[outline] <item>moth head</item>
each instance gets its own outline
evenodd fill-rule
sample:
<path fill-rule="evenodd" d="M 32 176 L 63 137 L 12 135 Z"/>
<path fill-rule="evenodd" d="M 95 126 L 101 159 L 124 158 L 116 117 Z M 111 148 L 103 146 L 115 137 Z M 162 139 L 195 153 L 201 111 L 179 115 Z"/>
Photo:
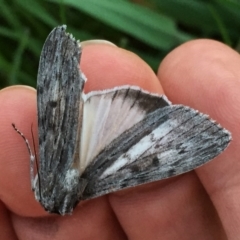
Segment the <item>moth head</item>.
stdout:
<path fill-rule="evenodd" d="M 69 169 L 64 176 L 60 175 L 52 174 L 51 173 L 43 179 L 36 178 L 35 183 L 35 198 L 39 201 L 46 211 L 52 213 L 61 214 L 59 215 L 71 214 L 73 210 L 81 199 L 82 194 L 87 184 L 86 180 L 80 177 L 79 171 L 76 169 Z"/>

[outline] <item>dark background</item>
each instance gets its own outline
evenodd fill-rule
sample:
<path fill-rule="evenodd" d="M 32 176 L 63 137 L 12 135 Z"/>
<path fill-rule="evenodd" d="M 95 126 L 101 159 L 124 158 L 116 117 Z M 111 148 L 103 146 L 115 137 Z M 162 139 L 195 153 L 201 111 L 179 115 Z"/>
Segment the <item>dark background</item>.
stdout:
<path fill-rule="evenodd" d="M 62 24 L 67 24 L 67 31 L 73 34 L 76 38 L 81 40 L 98 39 L 105 39 L 111 41 L 121 47 L 134 52 L 142 58 L 156 71 L 159 64 L 167 53 L 182 43 L 192 39 L 203 38 L 208 38 L 220 41 L 239 51 L 240 47 L 240 1 L 236 0 L 148 0 L 137 0 L 133 1 L 127 0 L 0 0 L 0 88 L 11 85 L 18 84 L 30 85 L 35 87 L 39 58 L 41 49 L 46 38 L 50 31 L 55 27 Z"/>

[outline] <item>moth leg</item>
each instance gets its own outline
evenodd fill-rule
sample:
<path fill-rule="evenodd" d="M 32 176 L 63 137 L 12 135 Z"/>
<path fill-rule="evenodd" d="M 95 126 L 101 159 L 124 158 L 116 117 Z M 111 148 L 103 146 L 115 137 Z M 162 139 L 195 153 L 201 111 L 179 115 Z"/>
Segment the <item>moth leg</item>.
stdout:
<path fill-rule="evenodd" d="M 15 124 L 12 123 L 12 125 L 15 131 L 22 137 L 26 144 L 30 157 L 30 172 L 31 188 L 33 192 L 35 190 L 34 175 L 34 170 L 35 156 L 32 151 L 28 140 L 23 134 L 23 133 L 18 130 L 15 125 Z"/>

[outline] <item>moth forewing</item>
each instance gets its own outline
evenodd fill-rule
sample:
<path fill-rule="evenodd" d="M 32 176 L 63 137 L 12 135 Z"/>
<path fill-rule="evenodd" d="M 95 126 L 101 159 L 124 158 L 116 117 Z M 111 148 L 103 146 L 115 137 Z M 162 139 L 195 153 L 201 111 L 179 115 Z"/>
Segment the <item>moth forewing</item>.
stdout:
<path fill-rule="evenodd" d="M 200 166 L 219 155 L 228 145 L 231 139 L 230 133 L 206 115 L 188 107 L 179 105 L 171 105 L 156 110 L 146 115 L 145 118 L 123 133 L 111 142 L 92 162 L 85 171 L 84 178 L 90 176 L 83 197 L 87 199 L 103 195 L 108 193 L 126 188 L 175 176 L 192 170 Z"/>
<path fill-rule="evenodd" d="M 80 44 L 70 35 L 65 32 L 66 26 L 56 28 L 51 32 L 46 40 L 41 53 L 37 82 L 38 129 L 39 133 L 39 155 L 40 159 L 38 184 L 41 188 L 37 197 L 46 210 L 63 214 L 71 212 L 73 207 L 78 201 L 85 186 L 79 186 L 80 182 L 80 173 L 78 168 L 79 164 L 80 138 L 82 125 L 82 100 L 81 96 L 85 79 L 79 68 L 81 53 Z"/>

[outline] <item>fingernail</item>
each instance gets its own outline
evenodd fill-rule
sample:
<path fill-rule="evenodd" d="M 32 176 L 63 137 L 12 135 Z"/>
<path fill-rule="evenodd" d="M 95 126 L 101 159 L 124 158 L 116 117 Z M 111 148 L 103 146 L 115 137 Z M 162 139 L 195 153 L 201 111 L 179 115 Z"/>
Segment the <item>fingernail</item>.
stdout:
<path fill-rule="evenodd" d="M 81 46 L 84 47 L 89 45 L 102 44 L 108 45 L 115 46 L 117 47 L 118 46 L 109 41 L 105 40 L 89 40 L 81 42 Z"/>
<path fill-rule="evenodd" d="M 0 92 L 11 90 L 15 88 L 24 88 L 36 91 L 36 89 L 32 87 L 24 85 L 11 85 L 13 86 L 8 86 L 0 90 Z"/>

